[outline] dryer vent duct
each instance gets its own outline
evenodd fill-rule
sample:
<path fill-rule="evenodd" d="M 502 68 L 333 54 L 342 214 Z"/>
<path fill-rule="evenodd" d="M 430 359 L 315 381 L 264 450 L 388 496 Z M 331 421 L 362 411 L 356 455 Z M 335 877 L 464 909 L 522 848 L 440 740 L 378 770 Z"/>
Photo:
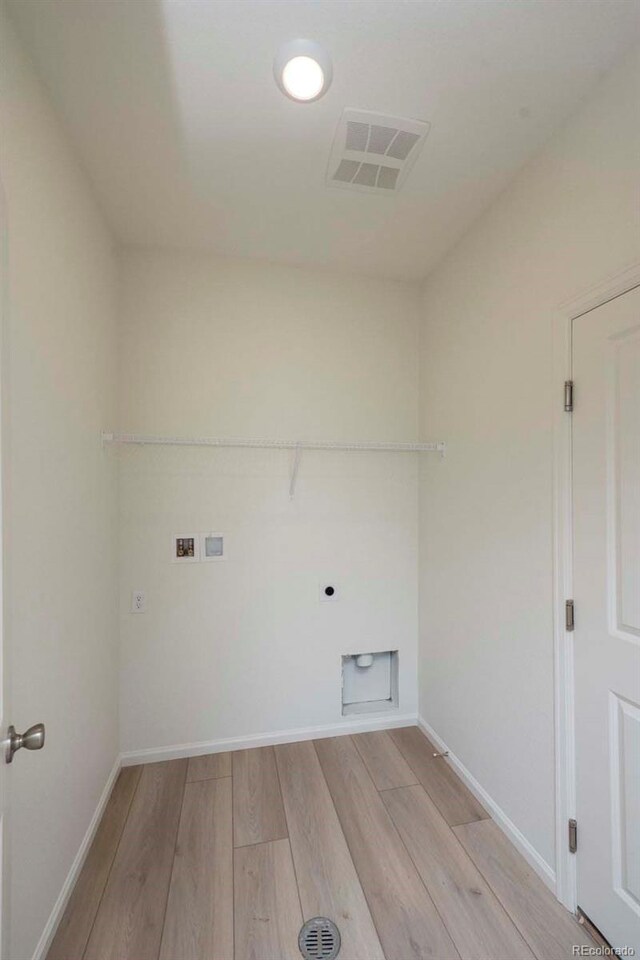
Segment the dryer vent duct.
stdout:
<path fill-rule="evenodd" d="M 327 173 L 327 185 L 387 194 L 399 190 L 416 160 L 430 127 L 426 121 L 395 117 L 347 108 L 343 113 L 336 132 Z"/>

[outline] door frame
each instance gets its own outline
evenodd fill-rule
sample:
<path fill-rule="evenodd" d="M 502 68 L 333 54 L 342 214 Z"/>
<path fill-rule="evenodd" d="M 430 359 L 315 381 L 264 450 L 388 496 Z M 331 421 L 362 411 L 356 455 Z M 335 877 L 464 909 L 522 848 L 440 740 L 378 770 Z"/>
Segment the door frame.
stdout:
<path fill-rule="evenodd" d="M 571 913 L 577 910 L 577 872 L 576 857 L 568 850 L 568 821 L 576 815 L 575 715 L 574 696 L 574 633 L 565 630 L 565 600 L 573 598 L 573 494 L 572 457 L 572 416 L 563 409 L 564 382 L 572 379 L 572 334 L 574 322 L 582 316 L 640 285 L 640 261 L 635 261 L 616 273 L 610 274 L 594 285 L 568 300 L 559 303 L 553 325 L 553 614 L 554 650 L 555 770 L 555 842 L 556 896 Z M 579 404 L 579 383 L 576 390 L 576 400 Z"/>

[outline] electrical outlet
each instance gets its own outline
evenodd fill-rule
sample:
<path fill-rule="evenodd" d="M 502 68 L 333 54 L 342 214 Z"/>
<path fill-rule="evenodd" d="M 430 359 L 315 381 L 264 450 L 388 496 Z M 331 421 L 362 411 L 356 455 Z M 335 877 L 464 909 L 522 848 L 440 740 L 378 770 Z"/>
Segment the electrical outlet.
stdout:
<path fill-rule="evenodd" d="M 320 602 L 333 602 L 337 601 L 339 592 L 337 583 L 334 581 L 327 581 L 321 583 L 319 586 L 319 598 Z"/>
<path fill-rule="evenodd" d="M 131 603 L 131 613 L 135 614 L 144 613 L 146 612 L 146 596 L 143 590 L 135 590 L 132 592 Z"/>

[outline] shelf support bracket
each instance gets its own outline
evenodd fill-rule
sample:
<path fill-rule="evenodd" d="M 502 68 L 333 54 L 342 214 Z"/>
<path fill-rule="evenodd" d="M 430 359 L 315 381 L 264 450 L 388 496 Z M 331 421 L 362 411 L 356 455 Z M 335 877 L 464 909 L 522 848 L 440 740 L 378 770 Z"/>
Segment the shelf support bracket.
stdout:
<path fill-rule="evenodd" d="M 302 452 L 301 444 L 297 443 L 294 449 L 294 454 L 292 464 L 290 477 L 289 496 L 290 501 L 294 498 L 297 479 L 300 463 Z"/>

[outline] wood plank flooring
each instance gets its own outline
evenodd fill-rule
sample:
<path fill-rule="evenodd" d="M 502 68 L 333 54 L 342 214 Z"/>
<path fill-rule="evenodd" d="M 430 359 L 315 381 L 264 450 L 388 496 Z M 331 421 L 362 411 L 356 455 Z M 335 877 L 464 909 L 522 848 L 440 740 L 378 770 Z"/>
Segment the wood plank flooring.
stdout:
<path fill-rule="evenodd" d="M 390 790 L 382 795 L 390 815 L 409 851 L 421 877 L 452 937 L 463 960 L 530 960 L 534 956 L 477 868 L 470 861 L 463 848 L 421 786 Z"/>
<path fill-rule="evenodd" d="M 316 741 L 316 748 L 357 870 L 374 918 L 387 960 L 412 960 L 425 957 L 457 958 L 459 955 L 427 891 L 421 881 L 405 845 L 398 834 L 351 738 L 342 737 Z"/>
<path fill-rule="evenodd" d="M 85 950 L 129 811 L 143 767 L 129 767 L 121 770 L 79 877 L 49 951 L 47 960 L 68 960 L 72 957 L 82 957 Z"/>
<path fill-rule="evenodd" d="M 84 955 L 87 960 L 152 960 L 157 960 L 159 952 L 185 782 L 187 765 L 186 759 L 146 765 L 143 769 Z"/>
<path fill-rule="evenodd" d="M 361 734 L 353 738 L 357 749 L 361 756 L 376 787 L 379 791 L 416 784 L 418 780 L 404 758 L 395 745 L 386 730 Z"/>
<path fill-rule="evenodd" d="M 312 741 L 276 746 L 277 761 L 304 919 L 327 915 L 340 925 L 343 955 L 354 960 L 386 960 L 328 788 Z"/>
<path fill-rule="evenodd" d="M 572 946 L 594 946 L 583 928 L 564 910 L 442 758 L 433 758 L 434 748 L 416 727 L 144 765 L 122 770 L 48 955 L 48 960 L 299 960 L 298 934 L 302 921 L 317 916 L 330 916 L 342 931 L 341 960 L 554 960 L 572 957 Z"/>
<path fill-rule="evenodd" d="M 228 777 L 186 783 L 160 953 L 161 960 L 196 960 L 201 957 L 217 960 L 226 960 L 233 955 L 233 863 L 232 824 L 232 780 Z"/>
<path fill-rule="evenodd" d="M 551 894 L 542 881 L 518 853 L 495 823 L 490 820 L 480 823 L 471 823 L 455 827 L 454 832 L 485 877 L 521 932 L 536 956 L 551 960 L 558 960 L 572 955 L 572 946 L 576 944 L 593 947 L 593 942 L 581 925 L 576 932 L 576 921 Z"/>
<path fill-rule="evenodd" d="M 391 737 L 424 788 L 429 794 L 442 815 L 450 826 L 487 818 L 489 815 L 466 787 L 462 783 L 444 758 L 435 756 L 435 748 L 416 726 L 390 731 Z"/>
<path fill-rule="evenodd" d="M 228 752 L 190 758 L 188 762 L 187 782 L 228 777 L 232 776 L 232 754 Z"/>
<path fill-rule="evenodd" d="M 287 827 L 279 784 L 273 747 L 264 747 L 250 750 L 233 752 L 234 809 L 234 842 L 236 847 L 287 838 Z"/>
<path fill-rule="evenodd" d="M 235 873 L 235 928 L 236 956 L 252 960 L 265 960 L 269 958 L 285 960 L 299 960 L 297 938 L 302 922 L 302 915 L 289 843 L 286 839 L 237 848 L 234 855 Z"/>

